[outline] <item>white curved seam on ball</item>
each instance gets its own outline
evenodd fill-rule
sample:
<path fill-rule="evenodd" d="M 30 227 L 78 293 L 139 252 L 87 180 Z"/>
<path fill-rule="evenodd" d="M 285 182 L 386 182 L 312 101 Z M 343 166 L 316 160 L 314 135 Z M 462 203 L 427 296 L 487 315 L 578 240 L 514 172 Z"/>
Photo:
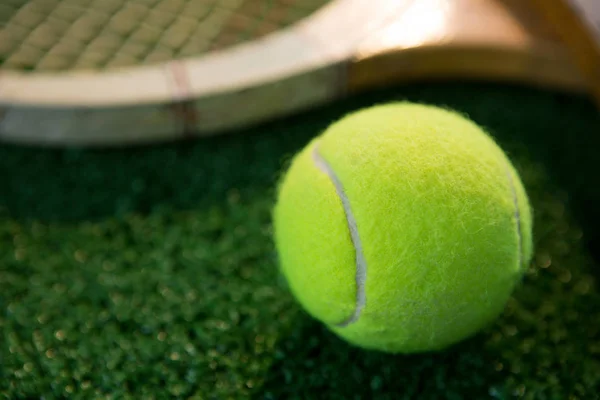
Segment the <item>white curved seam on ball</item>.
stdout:
<path fill-rule="evenodd" d="M 516 220 L 518 245 L 519 269 L 523 268 L 522 240 L 521 225 L 521 219 L 518 201 L 518 198 L 512 175 L 509 168 L 507 171 L 509 184 L 513 199 L 514 207 L 515 211 L 514 216 Z"/>
<path fill-rule="evenodd" d="M 320 154 L 316 144 L 313 150 L 313 158 L 317 167 L 329 177 L 335 188 L 337 194 L 342 203 L 355 253 L 355 259 L 356 265 L 355 269 L 356 291 L 356 300 L 354 312 L 350 317 L 336 325 L 340 327 L 344 327 L 356 322 L 359 318 L 366 303 L 365 285 L 367 274 L 367 267 L 364 255 L 360 236 L 358 232 L 356 220 L 352 212 L 349 200 L 345 192 L 341 182 L 330 165 Z"/>

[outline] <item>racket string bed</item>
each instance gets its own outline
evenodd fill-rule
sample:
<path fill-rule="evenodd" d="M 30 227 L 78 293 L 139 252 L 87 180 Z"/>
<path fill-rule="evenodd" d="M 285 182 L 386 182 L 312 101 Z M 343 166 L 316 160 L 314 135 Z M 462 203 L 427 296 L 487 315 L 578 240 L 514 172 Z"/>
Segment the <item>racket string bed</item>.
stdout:
<path fill-rule="evenodd" d="M 78 0 L 4 0 L 0 6 L 0 69 L 43 72 L 68 70 L 99 69 L 144 65 L 197 56 L 207 52 L 226 48 L 258 38 L 286 27 L 306 17 L 329 1 L 327 0 Z"/>

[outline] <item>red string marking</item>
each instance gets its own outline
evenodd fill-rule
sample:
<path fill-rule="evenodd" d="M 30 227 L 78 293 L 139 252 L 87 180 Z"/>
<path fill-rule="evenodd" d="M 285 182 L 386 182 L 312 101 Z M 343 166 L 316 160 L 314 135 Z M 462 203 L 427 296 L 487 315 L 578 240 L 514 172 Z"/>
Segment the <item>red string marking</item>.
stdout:
<path fill-rule="evenodd" d="M 177 60 L 168 64 L 168 72 L 172 78 L 171 80 L 174 84 L 174 101 L 168 105 L 168 108 L 182 124 L 183 136 L 188 138 L 193 136 L 193 132 L 196 130 L 199 119 L 198 113 L 191 95 L 191 86 L 188 73 L 183 64 Z"/>

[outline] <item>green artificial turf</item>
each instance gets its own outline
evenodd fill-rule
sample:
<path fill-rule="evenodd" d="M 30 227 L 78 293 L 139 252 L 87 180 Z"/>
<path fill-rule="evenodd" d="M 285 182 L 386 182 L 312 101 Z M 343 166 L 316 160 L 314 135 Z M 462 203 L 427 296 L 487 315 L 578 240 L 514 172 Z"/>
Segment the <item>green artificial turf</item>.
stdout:
<path fill-rule="evenodd" d="M 56 150 L 0 145 L 0 398 L 52 398 L 337 399 L 540 399 L 563 400 L 600 399 L 600 295 L 595 280 L 599 269 L 589 249 L 597 237 L 599 186 L 595 155 L 600 146 L 600 117 L 587 99 L 524 88 L 459 83 L 418 85 L 365 94 L 333 105 L 231 135 L 187 142 L 117 150 Z M 457 108 L 490 130 L 518 167 L 530 196 L 535 214 L 535 256 L 527 275 L 498 322 L 478 335 L 442 353 L 404 356 L 369 352 L 350 347 L 304 313 L 290 295 L 277 271 L 277 258 L 272 241 L 271 219 L 275 182 L 289 158 L 332 121 L 357 108 L 400 98 Z"/>

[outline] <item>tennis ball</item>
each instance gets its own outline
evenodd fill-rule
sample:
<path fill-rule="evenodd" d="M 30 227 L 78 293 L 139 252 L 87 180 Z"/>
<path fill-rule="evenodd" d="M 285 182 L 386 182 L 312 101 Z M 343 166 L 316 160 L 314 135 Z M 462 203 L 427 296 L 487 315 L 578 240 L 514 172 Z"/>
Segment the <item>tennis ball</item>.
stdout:
<path fill-rule="evenodd" d="M 527 196 L 516 170 L 498 145 L 476 124 L 455 112 L 432 106 L 408 103 L 391 103 L 357 111 L 334 123 L 296 155 L 278 185 L 276 202 L 273 212 L 274 238 L 282 273 L 292 293 L 307 312 L 349 343 L 364 348 L 396 353 L 411 353 L 441 350 L 474 334 L 498 317 L 523 273 L 532 255 L 532 218 Z"/>

